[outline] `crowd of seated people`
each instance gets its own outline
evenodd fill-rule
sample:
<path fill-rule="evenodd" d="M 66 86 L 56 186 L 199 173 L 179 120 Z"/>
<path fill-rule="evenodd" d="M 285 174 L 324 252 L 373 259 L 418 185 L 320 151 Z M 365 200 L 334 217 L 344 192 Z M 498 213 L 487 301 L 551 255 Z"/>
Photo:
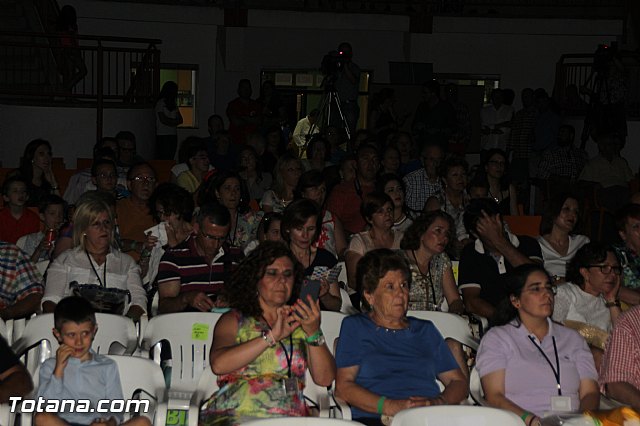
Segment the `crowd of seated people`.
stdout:
<path fill-rule="evenodd" d="M 352 405 L 354 418 L 371 425 L 403 409 L 422 405 L 457 404 L 466 398 L 469 387 L 468 357 L 459 343 L 442 337 L 430 323 L 406 315 L 408 311 L 446 311 L 470 320 L 488 319 L 476 361 L 488 404 L 517 413 L 527 425 L 536 424 L 545 413 L 567 403 L 572 411 L 598 407 L 598 389 L 640 409 L 640 378 L 625 376 L 617 350 L 638 356 L 624 345 L 640 345 L 631 338 L 639 304 L 640 207 L 630 202 L 615 213 L 618 244 L 612 246 L 586 237 L 584 195 L 563 191 L 547 196 L 538 237 L 514 234 L 502 218 L 521 214 L 520 203 L 530 195 L 520 190 L 529 177 L 581 179 L 602 188 L 625 187 L 632 176 L 615 135 L 598 136 L 599 155 L 590 161 L 572 144 L 575 131 L 568 125 L 556 126 L 556 116 L 543 92 L 523 91 L 523 110 L 516 112 L 504 102 L 504 93 L 496 92 L 483 112 L 485 148 L 479 166 L 471 167 L 460 151 L 461 124 L 453 106 L 440 97 L 438 84 L 428 84 L 411 133 L 399 130 L 400 125 L 383 121 L 394 117 L 392 94 L 376 106 L 377 127 L 372 131 L 358 131 L 349 142 L 340 126 L 327 126 L 289 140 L 272 126 L 280 108 L 273 87 L 267 87 L 263 100 L 252 100 L 250 83 L 241 81 L 237 97 L 227 109 L 232 128 L 227 132 L 221 115 L 210 116 L 207 138 L 187 137 L 178 150 L 179 161 L 167 182 L 161 181 L 155 168 L 136 154 L 135 134 L 124 131 L 95 145 L 92 166 L 73 175 L 62 198 L 51 159 L 52 144 L 39 138 L 26 146 L 20 169 L 6 178 L 2 186 L 4 207 L 0 212 L 0 277 L 0 315 L 4 320 L 51 312 L 68 296 L 92 297 L 97 288 L 123 300 L 109 312 L 139 320 L 143 316 L 231 310 L 217 322 L 210 363 L 224 387 L 207 401 L 200 417 L 203 424 L 227 416 L 229 424 L 255 417 L 309 414 L 298 390 L 279 394 L 280 377 L 253 396 L 254 380 L 284 376 L 302 387 L 306 368 L 321 387 L 336 382 L 336 394 Z M 321 311 L 341 311 L 346 301 L 361 313 L 344 321 L 335 359 L 321 337 Z M 320 279 L 317 300 L 297 300 L 303 280 Z M 547 138 L 538 146 L 521 147 L 536 131 Z M 408 366 L 388 374 L 375 374 L 376 367 L 391 364 Z M 572 159 L 566 172 L 551 163 L 563 154 Z M 344 267 L 344 283 L 328 272 L 338 265 Z M 537 149 L 540 163 L 532 166 L 526 154 Z M 539 355 L 563 359 L 550 367 Z M 555 402 L 553 392 L 561 387 L 565 398 Z M 510 160 L 527 173 L 511 173 Z M 415 375 L 414 366 L 425 363 L 424 374 Z M 563 378 L 551 381 L 560 368 Z"/>

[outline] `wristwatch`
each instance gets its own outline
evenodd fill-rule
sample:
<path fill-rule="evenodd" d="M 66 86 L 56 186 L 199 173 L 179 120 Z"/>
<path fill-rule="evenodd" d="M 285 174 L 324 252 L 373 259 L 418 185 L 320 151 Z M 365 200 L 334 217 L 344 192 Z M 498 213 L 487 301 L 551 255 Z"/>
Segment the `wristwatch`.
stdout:
<path fill-rule="evenodd" d="M 617 299 L 613 301 L 605 301 L 605 307 L 609 308 L 612 307 L 621 307 L 621 304 L 619 300 Z"/>

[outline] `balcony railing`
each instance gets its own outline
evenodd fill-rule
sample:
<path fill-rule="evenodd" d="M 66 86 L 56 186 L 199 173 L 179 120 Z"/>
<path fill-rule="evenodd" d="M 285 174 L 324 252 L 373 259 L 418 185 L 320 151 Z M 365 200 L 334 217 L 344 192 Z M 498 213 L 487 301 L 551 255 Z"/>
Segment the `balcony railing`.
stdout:
<path fill-rule="evenodd" d="M 158 96 L 160 52 L 157 47 L 162 41 L 154 39 L 142 39 L 100 36 L 76 36 L 78 46 L 64 47 L 61 42 L 66 36 L 58 34 L 50 34 L 19 32 L 0 32 L 0 95 L 11 95 L 26 98 L 34 97 L 40 99 L 48 97 L 61 97 L 78 100 L 135 104 L 152 102 Z M 62 79 L 63 69 L 71 57 L 79 57 L 78 61 L 86 67 L 86 75 L 72 87 L 64 87 Z"/>

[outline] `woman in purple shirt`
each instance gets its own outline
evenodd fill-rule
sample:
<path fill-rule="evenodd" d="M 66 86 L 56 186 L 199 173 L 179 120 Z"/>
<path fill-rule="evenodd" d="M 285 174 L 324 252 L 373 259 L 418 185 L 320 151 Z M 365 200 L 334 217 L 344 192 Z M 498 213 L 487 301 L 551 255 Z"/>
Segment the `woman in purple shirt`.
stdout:
<path fill-rule="evenodd" d="M 541 417 L 551 412 L 573 412 L 597 409 L 599 404 L 599 394 L 593 358 L 584 339 L 575 331 L 551 321 L 556 289 L 545 270 L 539 265 L 528 264 L 517 267 L 504 279 L 509 296 L 498 308 L 495 320 L 497 326 L 489 330 L 482 340 L 478 351 L 476 367 L 479 373 L 486 400 L 493 407 L 509 410 L 520 416 L 527 426 L 539 426 Z"/>

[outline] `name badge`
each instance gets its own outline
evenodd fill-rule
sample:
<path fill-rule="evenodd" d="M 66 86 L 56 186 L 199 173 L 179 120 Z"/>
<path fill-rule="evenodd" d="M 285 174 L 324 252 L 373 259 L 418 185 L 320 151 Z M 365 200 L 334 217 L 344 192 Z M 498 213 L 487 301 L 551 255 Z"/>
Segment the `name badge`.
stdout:
<path fill-rule="evenodd" d="M 285 396 L 289 396 L 300 395 L 301 391 L 300 392 L 299 380 L 296 378 L 281 379 L 281 386 L 277 389 L 276 396 L 280 398 L 284 398 Z"/>
<path fill-rule="evenodd" d="M 569 412 L 573 411 L 571 407 L 571 398 L 567 396 L 552 396 L 551 399 L 551 412 Z"/>

